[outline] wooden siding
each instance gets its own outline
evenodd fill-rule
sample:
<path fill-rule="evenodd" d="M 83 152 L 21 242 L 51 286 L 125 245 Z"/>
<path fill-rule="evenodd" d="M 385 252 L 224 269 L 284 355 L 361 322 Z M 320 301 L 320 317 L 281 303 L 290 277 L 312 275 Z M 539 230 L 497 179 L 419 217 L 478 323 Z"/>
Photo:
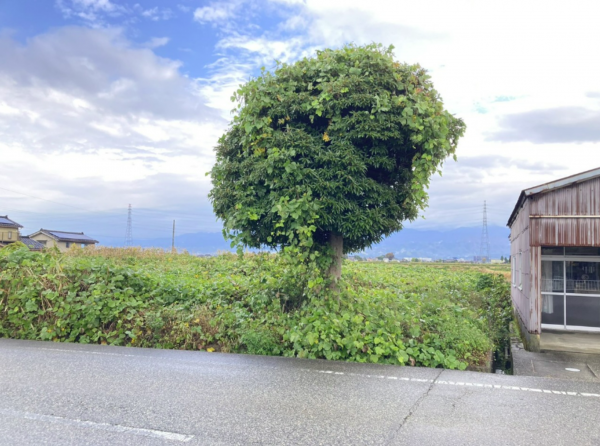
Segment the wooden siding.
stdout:
<path fill-rule="evenodd" d="M 522 289 L 511 284 L 513 304 L 522 324 L 530 334 L 541 334 L 541 246 L 600 246 L 600 178 L 594 178 L 583 182 L 545 192 L 541 192 L 526 198 L 521 208 L 512 222 L 510 239 L 511 243 L 511 254 L 515 259 L 521 252 Z"/>
<path fill-rule="evenodd" d="M 511 295 L 514 307 L 525 328 L 530 332 L 537 333 L 539 329 L 538 324 L 539 319 L 536 308 L 540 306 L 535 300 L 530 298 L 532 292 L 531 269 L 531 263 L 538 260 L 532 258 L 530 243 L 530 230 L 529 226 L 530 200 L 526 200 L 517 215 L 511 227 L 510 239 L 511 243 L 511 259 L 519 259 L 518 269 L 522 271 L 521 282 L 521 287 L 519 287 L 519 275 L 517 270 L 517 277 L 511 280 Z M 516 272 L 513 267 L 513 274 Z"/>
<path fill-rule="evenodd" d="M 531 203 L 530 212 L 531 219 L 530 224 L 530 246 L 600 246 L 600 178 L 596 178 L 578 184 L 535 195 L 525 201 Z"/>

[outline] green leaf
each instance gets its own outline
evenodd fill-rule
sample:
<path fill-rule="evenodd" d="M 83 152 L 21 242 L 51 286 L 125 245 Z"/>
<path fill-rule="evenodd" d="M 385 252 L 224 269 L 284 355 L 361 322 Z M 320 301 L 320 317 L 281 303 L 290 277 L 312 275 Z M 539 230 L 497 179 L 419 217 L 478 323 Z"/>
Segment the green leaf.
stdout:
<path fill-rule="evenodd" d="M 263 72 L 240 87 L 235 96 L 240 107 L 224 135 L 220 138 L 216 148 L 216 162 L 210 173 L 213 187 L 209 195 L 216 215 L 244 247 L 256 248 L 269 247 L 298 262 L 310 262 L 316 271 L 328 272 L 332 254 L 328 242 L 331 233 L 343 236 L 344 252 L 359 252 L 402 228 L 406 221 L 415 220 L 428 202 L 427 189 L 431 175 L 439 171 L 444 160 L 455 154 L 457 142 L 465 131 L 464 122 L 446 111 L 425 70 L 418 66 L 397 62 L 389 50 L 377 44 L 363 46 L 349 45 L 339 49 L 327 49 L 291 64 L 279 64 L 272 73 Z"/>

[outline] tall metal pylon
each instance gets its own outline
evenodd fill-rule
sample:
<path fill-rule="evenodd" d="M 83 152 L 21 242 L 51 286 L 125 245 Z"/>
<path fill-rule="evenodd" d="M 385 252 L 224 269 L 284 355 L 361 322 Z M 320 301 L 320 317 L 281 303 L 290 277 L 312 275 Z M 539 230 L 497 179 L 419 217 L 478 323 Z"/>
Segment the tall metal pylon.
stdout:
<path fill-rule="evenodd" d="M 128 247 L 133 246 L 132 222 L 132 208 L 131 204 L 129 204 L 128 209 L 128 215 L 126 232 L 125 241 L 125 246 Z"/>
<path fill-rule="evenodd" d="M 483 223 L 481 240 L 480 249 L 480 263 L 488 263 L 491 261 L 490 256 L 490 247 L 488 230 L 487 221 L 487 210 L 486 201 L 484 201 L 483 214 Z"/>

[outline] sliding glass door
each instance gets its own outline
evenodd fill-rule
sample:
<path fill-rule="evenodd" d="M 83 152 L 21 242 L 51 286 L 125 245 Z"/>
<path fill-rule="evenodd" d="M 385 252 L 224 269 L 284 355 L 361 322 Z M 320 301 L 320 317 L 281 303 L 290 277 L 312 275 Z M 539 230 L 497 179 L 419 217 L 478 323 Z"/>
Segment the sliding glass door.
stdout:
<path fill-rule="evenodd" d="M 592 247 L 592 251 L 586 251 L 587 248 L 568 248 L 561 253 L 556 251 L 563 248 L 546 248 L 547 256 L 542 247 L 542 269 L 541 273 L 542 307 L 542 328 L 548 328 L 572 330 L 600 331 L 600 256 L 588 254 L 597 254 L 600 250 Z"/>
<path fill-rule="evenodd" d="M 565 323 L 564 274 L 564 261 L 542 260 L 542 324 L 564 327 Z"/>

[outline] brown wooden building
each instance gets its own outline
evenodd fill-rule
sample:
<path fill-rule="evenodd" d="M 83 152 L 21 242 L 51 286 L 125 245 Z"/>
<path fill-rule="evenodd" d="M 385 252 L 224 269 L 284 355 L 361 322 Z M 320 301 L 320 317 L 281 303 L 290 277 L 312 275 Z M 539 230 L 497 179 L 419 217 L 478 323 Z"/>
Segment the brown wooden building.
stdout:
<path fill-rule="evenodd" d="M 543 330 L 600 332 L 600 168 L 589 171 L 527 189 L 522 191 L 508 222 L 510 228 L 512 279 L 512 301 L 528 350 L 540 351 L 540 336 Z"/>

